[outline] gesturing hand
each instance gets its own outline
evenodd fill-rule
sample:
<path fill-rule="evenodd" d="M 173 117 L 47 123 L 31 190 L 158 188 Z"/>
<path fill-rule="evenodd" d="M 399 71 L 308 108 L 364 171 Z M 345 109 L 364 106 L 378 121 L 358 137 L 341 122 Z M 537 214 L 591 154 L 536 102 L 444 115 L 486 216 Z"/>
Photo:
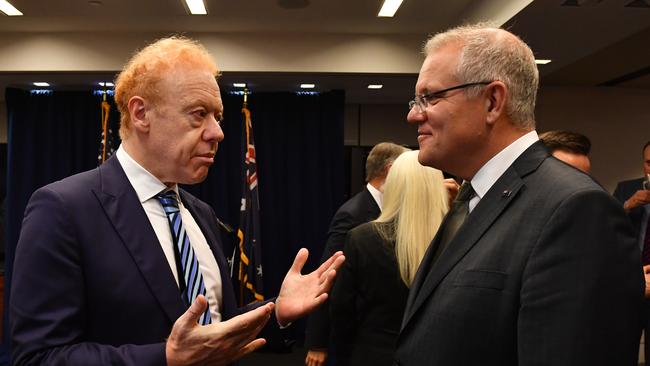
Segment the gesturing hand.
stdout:
<path fill-rule="evenodd" d="M 280 325 L 285 325 L 307 314 L 323 303 L 327 298 L 327 293 L 331 288 L 337 269 L 341 266 L 345 259 L 341 251 L 335 253 L 317 269 L 308 275 L 302 275 L 301 271 L 308 258 L 308 250 L 303 248 L 297 253 L 292 266 L 284 278 L 280 292 L 276 300 L 276 317 Z"/>
<path fill-rule="evenodd" d="M 264 345 L 266 341 L 262 338 L 254 339 L 269 319 L 274 306 L 273 302 L 223 322 L 201 326 L 196 323 L 207 307 L 207 302 L 203 296 L 199 295 L 187 311 L 176 320 L 166 344 L 166 357 L 168 366 L 185 365 L 227 365 Z"/>

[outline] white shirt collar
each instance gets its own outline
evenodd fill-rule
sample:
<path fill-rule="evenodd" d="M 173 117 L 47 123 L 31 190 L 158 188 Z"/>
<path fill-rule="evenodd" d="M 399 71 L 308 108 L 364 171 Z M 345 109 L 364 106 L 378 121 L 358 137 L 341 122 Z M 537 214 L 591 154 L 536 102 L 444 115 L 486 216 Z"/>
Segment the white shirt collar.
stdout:
<path fill-rule="evenodd" d="M 142 203 L 154 197 L 159 193 L 167 189 L 168 187 L 133 159 L 125 150 L 121 144 L 115 155 L 123 169 L 129 181 L 135 190 L 139 200 Z M 178 195 L 178 187 L 176 184 L 172 188 Z"/>
<path fill-rule="evenodd" d="M 369 191 L 377 204 L 381 212 L 382 206 L 382 201 L 383 193 L 377 189 L 369 183 L 367 183 L 366 187 Z"/>
<path fill-rule="evenodd" d="M 527 148 L 540 139 L 534 130 L 520 137 L 493 157 L 485 164 L 478 171 L 471 180 L 471 185 L 480 200 L 497 180 Z"/>

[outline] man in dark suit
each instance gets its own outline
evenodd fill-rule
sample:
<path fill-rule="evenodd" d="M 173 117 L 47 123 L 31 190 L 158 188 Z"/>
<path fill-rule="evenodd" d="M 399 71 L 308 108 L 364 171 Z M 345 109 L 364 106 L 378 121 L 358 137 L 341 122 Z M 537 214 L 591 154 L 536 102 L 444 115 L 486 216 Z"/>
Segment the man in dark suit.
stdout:
<path fill-rule="evenodd" d="M 218 70 L 207 50 L 190 39 L 173 37 L 160 40 L 146 47 L 132 58 L 117 78 L 115 96 L 121 115 L 122 144 L 114 156 L 97 169 L 75 175 L 37 190 L 28 204 L 16 253 L 10 309 L 13 362 L 17 365 L 37 364 L 66 365 L 225 365 L 262 346 L 265 341 L 255 337 L 273 314 L 283 327 L 325 301 L 335 270 L 344 261 L 339 253 L 313 273 L 303 276 L 299 273 L 307 258 L 306 250 L 301 250 L 286 277 L 275 303 L 268 302 L 237 309 L 219 236 L 217 220 L 211 208 L 178 187 L 177 183 L 192 184 L 204 180 L 223 135 L 220 125 L 223 109 L 216 77 Z"/>
<path fill-rule="evenodd" d="M 645 292 L 646 298 L 650 298 L 650 207 L 650 140 L 643 147 L 642 152 L 644 177 L 620 182 L 617 185 L 614 192 L 614 197 L 622 204 L 630 219 L 634 228 L 637 238 L 638 247 L 642 257 L 646 282 L 646 288 Z M 644 328 L 645 336 L 644 347 L 644 351 L 646 362 L 650 357 L 650 341 L 649 337 L 650 329 L 650 300 L 646 300 L 646 320 Z"/>
<path fill-rule="evenodd" d="M 376 219 L 380 213 L 382 188 L 391 165 L 397 157 L 408 149 L 390 142 L 382 142 L 372 148 L 366 160 L 366 187 L 343 204 L 336 212 L 330 224 L 328 235 L 321 261 L 324 263 L 332 254 L 342 250 L 348 231 L 359 225 Z M 320 366 L 325 365 L 328 355 L 328 348 L 330 341 L 330 322 L 328 304 L 327 302 L 309 315 L 305 342 L 308 352 L 305 362 L 306 366 Z"/>
<path fill-rule="evenodd" d="M 642 151 L 643 161 L 643 169 L 644 177 L 620 182 L 617 185 L 614 192 L 614 197 L 620 201 L 631 220 L 635 229 L 641 250 L 643 250 L 642 244 L 646 233 L 641 231 L 644 221 L 643 219 L 648 220 L 648 213 L 650 210 L 650 176 L 650 140 L 644 146 Z"/>
<path fill-rule="evenodd" d="M 419 159 L 422 163 L 462 177 L 465 181 L 450 211 L 424 257 L 410 290 L 397 347 L 395 365 L 479 365 L 496 366 L 519 365 L 636 365 L 643 284 L 640 261 L 631 226 L 619 204 L 589 176 L 551 157 L 535 132 L 534 106 L 538 84 L 538 72 L 531 49 L 517 37 L 504 30 L 477 25 L 456 28 L 434 36 L 425 45 L 426 57 L 420 72 L 408 120 L 418 125 Z"/>

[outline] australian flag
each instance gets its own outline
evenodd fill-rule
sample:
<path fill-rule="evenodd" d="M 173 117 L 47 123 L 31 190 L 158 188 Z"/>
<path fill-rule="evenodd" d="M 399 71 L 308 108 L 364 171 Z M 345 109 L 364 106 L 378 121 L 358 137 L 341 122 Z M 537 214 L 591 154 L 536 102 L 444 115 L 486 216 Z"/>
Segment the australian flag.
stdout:
<path fill-rule="evenodd" d="M 239 303 L 243 305 L 264 300 L 263 289 L 263 278 L 259 207 L 258 186 L 258 180 L 256 164 L 256 157 L 250 113 L 245 105 L 242 110 L 244 126 L 242 137 L 242 154 L 244 165 L 242 172 L 243 185 L 240 212 L 240 223 L 237 235 L 239 239 L 239 268 L 238 272 L 239 290 Z"/>
<path fill-rule="evenodd" d="M 104 99 L 101 104 L 101 118 L 102 126 L 101 135 L 98 158 L 98 165 L 102 164 L 114 153 L 113 138 L 113 133 L 109 121 L 110 107 L 109 103 Z"/>

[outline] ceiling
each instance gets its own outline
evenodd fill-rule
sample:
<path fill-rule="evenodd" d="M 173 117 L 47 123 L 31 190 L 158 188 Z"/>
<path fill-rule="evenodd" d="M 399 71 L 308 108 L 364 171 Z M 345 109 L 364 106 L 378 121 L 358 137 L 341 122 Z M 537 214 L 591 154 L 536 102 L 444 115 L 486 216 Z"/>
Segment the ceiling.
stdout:
<path fill-rule="evenodd" d="M 243 1 L 205 0 L 209 16 L 187 16 L 182 0 L 47 0 L 12 0 L 13 4 L 24 13 L 23 17 L 0 16 L 0 33 L 23 32 L 210 32 L 214 33 L 243 32 L 252 34 L 290 32 L 294 34 L 320 33 L 335 34 L 417 35 L 424 41 L 427 35 L 467 21 L 493 19 L 520 36 L 530 45 L 538 58 L 553 59 L 550 64 L 539 66 L 543 86 L 613 86 L 650 89 L 650 0 L 493 0 L 480 2 L 469 0 L 405 0 L 394 18 L 379 18 L 375 17 L 382 0 L 253 0 Z M 315 82 L 320 90 L 345 89 L 348 103 L 404 103 L 412 94 L 417 74 L 282 73 L 230 72 L 221 77 L 222 88 L 227 90 L 232 82 L 245 80 L 254 91 L 294 90 L 300 82 Z M 111 80 L 115 70 L 103 70 L 96 73 L 46 73 L 38 75 L 68 87 L 87 85 L 99 79 Z M 24 86 L 34 79 L 34 73 L 4 72 L 0 71 L 0 87 L 3 91 L 7 85 Z M 382 90 L 366 90 L 368 83 L 384 83 Z"/>

